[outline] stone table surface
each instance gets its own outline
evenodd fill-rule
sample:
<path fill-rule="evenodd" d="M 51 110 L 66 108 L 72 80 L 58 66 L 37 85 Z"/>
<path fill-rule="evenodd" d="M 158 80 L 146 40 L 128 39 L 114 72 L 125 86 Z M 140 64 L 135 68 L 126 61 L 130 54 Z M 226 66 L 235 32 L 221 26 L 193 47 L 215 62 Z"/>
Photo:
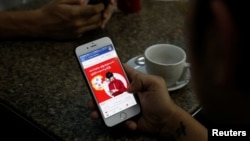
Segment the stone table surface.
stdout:
<path fill-rule="evenodd" d="M 184 33 L 185 15 L 180 2 L 176 1 L 165 2 L 152 0 L 144 0 L 142 3 L 142 9 L 137 13 L 128 14 L 120 13 L 115 13 L 106 28 L 89 32 L 80 39 L 67 41 L 37 40 L 16 40 L 0 41 L 0 99 L 11 105 L 18 111 L 30 118 L 34 122 L 66 141 L 111 140 L 127 141 L 132 140 L 157 140 L 146 135 L 131 134 L 125 131 L 105 127 L 103 123 L 99 121 L 93 121 L 89 119 L 89 111 L 87 108 L 87 101 L 91 98 L 75 56 L 74 51 L 75 47 L 82 44 L 104 36 L 108 36 L 112 39 L 120 57 L 122 62 L 126 62 L 131 58 L 143 53 L 148 46 L 159 43 L 165 43 L 174 44 L 186 49 Z M 187 86 L 175 91 L 170 92 L 171 96 L 175 102 L 185 110 L 191 114 L 200 106 L 195 95 L 192 90 L 190 81 Z M 41 1 L 34 3 L 30 3 L 18 9 L 30 9 L 38 7 L 47 2 Z"/>

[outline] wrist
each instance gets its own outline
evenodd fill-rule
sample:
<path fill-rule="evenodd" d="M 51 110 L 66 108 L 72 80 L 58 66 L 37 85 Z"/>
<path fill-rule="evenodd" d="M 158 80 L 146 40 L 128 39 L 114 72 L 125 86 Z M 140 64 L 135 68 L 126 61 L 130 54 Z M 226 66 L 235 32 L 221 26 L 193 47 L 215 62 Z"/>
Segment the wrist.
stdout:
<path fill-rule="evenodd" d="M 173 138 L 175 134 L 175 131 L 177 127 L 181 120 L 179 116 L 180 114 L 179 115 L 180 110 L 179 112 L 179 107 L 177 105 L 173 104 L 173 107 L 170 109 L 172 109 L 167 119 L 162 123 L 162 127 L 160 131 L 159 132 L 159 136 L 160 138 L 169 139 Z"/>
<path fill-rule="evenodd" d="M 200 141 L 207 141 L 207 129 L 202 125 L 188 113 L 178 106 L 176 104 L 174 109 L 173 107 L 174 112 L 173 110 L 172 114 L 169 117 L 164 123 L 164 124 L 159 133 L 159 136 L 162 140 L 162 138 L 166 140 L 167 139 L 179 141 L 185 140 Z"/>
<path fill-rule="evenodd" d="M 43 37 L 42 31 L 43 31 L 40 26 L 41 21 L 43 20 L 42 15 L 40 10 L 33 10 L 31 11 L 27 11 L 27 15 L 28 15 L 26 19 L 24 19 L 23 24 L 24 22 L 23 26 L 23 30 L 25 30 L 27 34 L 23 36 L 34 38 L 38 38 Z"/>
<path fill-rule="evenodd" d="M 14 11 L 12 12 L 4 12 L 0 13 L 0 21 L 1 19 L 0 27 L 1 32 L 2 30 L 2 35 L 0 32 L 0 37 L 4 39 L 5 38 L 18 38 L 31 37 L 35 37 L 39 34 L 36 33 L 36 26 L 39 18 L 36 11 L 17 11 L 19 12 Z"/>

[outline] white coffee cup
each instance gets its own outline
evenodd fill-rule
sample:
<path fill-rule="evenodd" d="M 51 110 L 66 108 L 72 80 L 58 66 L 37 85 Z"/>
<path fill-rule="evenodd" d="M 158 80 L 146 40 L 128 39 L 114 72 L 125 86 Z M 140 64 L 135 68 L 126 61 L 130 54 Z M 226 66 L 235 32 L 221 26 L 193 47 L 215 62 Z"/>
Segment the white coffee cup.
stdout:
<path fill-rule="evenodd" d="M 186 62 L 186 52 L 180 47 L 170 44 L 157 44 L 150 46 L 146 49 L 144 53 L 145 61 L 145 65 L 146 71 L 150 74 L 156 75 L 160 76 L 164 78 L 166 82 L 168 87 L 170 87 L 176 84 L 180 78 L 186 67 L 188 66 Z"/>

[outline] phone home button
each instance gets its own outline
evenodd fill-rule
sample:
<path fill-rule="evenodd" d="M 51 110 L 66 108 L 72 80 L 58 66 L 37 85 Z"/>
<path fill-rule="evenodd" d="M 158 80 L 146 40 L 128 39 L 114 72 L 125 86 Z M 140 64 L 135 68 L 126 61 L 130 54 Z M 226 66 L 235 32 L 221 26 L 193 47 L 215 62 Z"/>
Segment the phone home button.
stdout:
<path fill-rule="evenodd" d="M 127 118 L 127 114 L 125 112 L 121 112 L 120 115 L 121 120 L 122 119 L 126 119 Z"/>

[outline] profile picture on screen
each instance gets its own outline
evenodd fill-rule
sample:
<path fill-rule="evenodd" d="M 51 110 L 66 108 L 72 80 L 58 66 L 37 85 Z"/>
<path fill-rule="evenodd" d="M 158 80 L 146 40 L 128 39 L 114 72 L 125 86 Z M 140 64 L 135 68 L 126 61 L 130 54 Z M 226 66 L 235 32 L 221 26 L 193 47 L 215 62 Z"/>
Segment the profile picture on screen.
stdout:
<path fill-rule="evenodd" d="M 106 74 L 106 78 L 108 81 L 108 86 L 109 92 L 112 96 L 116 96 L 121 94 L 127 90 L 127 89 L 124 84 L 120 79 L 116 78 L 112 72 L 107 72 Z"/>

